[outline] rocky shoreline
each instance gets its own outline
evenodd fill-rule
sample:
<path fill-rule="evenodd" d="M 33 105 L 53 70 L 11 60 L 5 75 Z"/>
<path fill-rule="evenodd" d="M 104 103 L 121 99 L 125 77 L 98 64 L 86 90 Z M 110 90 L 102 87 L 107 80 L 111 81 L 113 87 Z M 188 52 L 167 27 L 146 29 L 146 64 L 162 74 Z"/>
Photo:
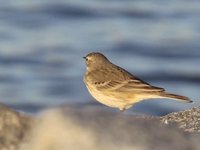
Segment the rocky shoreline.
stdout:
<path fill-rule="evenodd" d="M 69 106 L 47 110 L 36 116 L 31 116 L 13 110 L 2 104 L 0 106 L 0 150 L 27 150 L 25 149 L 34 150 L 74 150 L 85 149 L 89 150 L 112 149 L 120 149 L 127 150 L 131 149 L 138 150 L 145 150 L 149 149 L 156 150 L 166 150 L 170 149 L 183 150 L 198 150 L 200 146 L 199 140 L 200 138 L 200 107 L 196 107 L 191 109 L 179 112 L 174 112 L 162 117 L 139 115 L 129 115 L 121 113 L 116 113 L 93 109 L 86 108 L 82 109 L 74 107 L 69 107 Z"/>
<path fill-rule="evenodd" d="M 174 112 L 162 117 L 160 117 L 161 122 L 169 125 L 172 124 L 176 124 L 177 127 L 183 129 L 184 131 L 191 132 L 200 132 L 200 107 L 194 107 L 194 108 L 179 112 Z"/>
<path fill-rule="evenodd" d="M 18 149 L 19 144 L 22 142 L 26 135 L 29 130 L 30 130 L 33 123 L 33 118 L 30 117 L 26 115 L 13 110 L 2 104 L 0 104 L 0 150 L 13 150 Z"/>

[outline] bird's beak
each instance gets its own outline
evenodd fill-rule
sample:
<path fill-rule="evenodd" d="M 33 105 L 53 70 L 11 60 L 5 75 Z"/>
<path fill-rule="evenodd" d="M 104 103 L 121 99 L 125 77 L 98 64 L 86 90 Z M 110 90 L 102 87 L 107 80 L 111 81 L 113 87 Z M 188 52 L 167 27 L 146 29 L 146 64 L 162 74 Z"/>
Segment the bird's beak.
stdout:
<path fill-rule="evenodd" d="M 85 55 L 83 58 L 84 59 L 86 59 Z"/>

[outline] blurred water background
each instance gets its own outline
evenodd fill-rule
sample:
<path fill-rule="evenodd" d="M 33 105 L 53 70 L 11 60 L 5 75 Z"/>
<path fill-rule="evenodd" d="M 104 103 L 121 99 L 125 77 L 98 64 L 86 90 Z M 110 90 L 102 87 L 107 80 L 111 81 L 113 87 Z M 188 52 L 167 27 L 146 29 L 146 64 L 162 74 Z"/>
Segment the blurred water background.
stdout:
<path fill-rule="evenodd" d="M 99 51 L 103 53 L 114 63 L 125 68 L 139 77 L 155 86 L 159 86 L 163 87 L 170 92 L 185 95 L 193 99 L 195 103 L 191 105 L 174 101 L 162 100 L 154 100 L 141 102 L 129 110 L 129 112 L 142 113 L 161 115 L 174 111 L 186 109 L 200 104 L 200 27 L 200 1 L 196 0 L 170 0 L 166 1 L 160 0 L 136 0 L 132 1 L 128 0 L 121 1 L 117 0 L 41 0 L 36 0 L 32 1 L 22 0 L 19 1 L 11 0 L 1 1 L 0 10 L 0 102 L 1 102 L 23 111 L 34 113 L 47 107 L 69 104 L 76 104 L 79 108 L 88 105 L 94 105 L 109 110 L 114 110 L 105 106 L 96 103 L 87 91 L 82 79 L 85 71 L 85 65 L 82 57 L 92 51 Z"/>

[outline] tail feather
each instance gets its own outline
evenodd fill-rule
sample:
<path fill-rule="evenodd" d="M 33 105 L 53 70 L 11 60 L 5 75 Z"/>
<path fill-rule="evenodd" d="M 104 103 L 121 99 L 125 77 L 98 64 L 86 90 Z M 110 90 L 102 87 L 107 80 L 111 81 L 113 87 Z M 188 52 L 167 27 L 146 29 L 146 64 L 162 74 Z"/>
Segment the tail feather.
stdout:
<path fill-rule="evenodd" d="M 193 101 L 189 98 L 185 96 L 178 95 L 169 93 L 161 93 L 160 96 L 164 97 L 162 98 L 167 98 L 181 101 L 188 103 L 192 103 Z"/>

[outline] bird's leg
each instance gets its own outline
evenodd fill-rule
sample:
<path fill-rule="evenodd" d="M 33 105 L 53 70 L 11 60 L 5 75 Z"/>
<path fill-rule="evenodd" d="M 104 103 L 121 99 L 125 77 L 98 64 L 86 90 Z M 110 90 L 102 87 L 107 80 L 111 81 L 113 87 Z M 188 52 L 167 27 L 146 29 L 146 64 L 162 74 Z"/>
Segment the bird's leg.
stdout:
<path fill-rule="evenodd" d="M 122 113 L 127 109 L 124 108 L 120 108 L 120 112 Z"/>

